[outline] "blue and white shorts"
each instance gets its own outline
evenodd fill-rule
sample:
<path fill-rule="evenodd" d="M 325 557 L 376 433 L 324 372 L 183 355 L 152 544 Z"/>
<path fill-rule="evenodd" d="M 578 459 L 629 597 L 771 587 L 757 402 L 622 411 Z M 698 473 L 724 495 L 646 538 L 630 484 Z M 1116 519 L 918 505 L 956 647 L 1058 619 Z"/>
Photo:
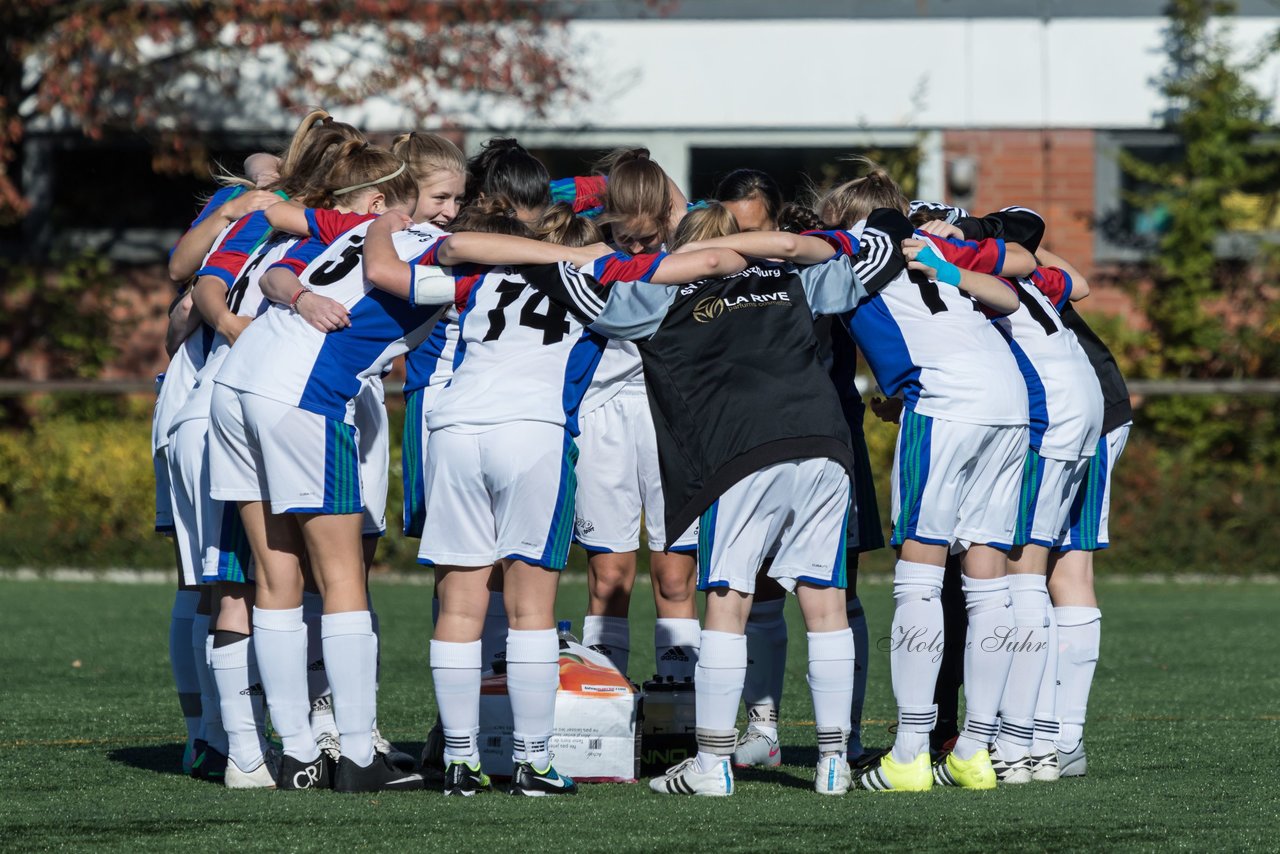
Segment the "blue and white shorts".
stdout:
<path fill-rule="evenodd" d="M 428 438 L 424 502 L 425 524 L 419 552 L 420 563 L 437 566 L 483 567 L 508 558 L 555 570 L 564 569 L 572 539 L 576 485 L 577 448 L 571 435 L 562 425 L 525 421 L 505 424 L 478 433 L 446 429 L 431 431 Z"/>
<path fill-rule="evenodd" d="M 1109 547 L 1109 514 L 1114 466 L 1124 449 L 1132 424 L 1127 423 L 1110 431 L 1101 437 L 1070 511 L 1067 530 L 1054 546 L 1055 551 L 1090 550 L 1101 550 Z"/>
<path fill-rule="evenodd" d="M 1033 449 L 1028 449 L 1023 469 L 1022 490 L 1019 504 L 1015 544 L 1021 545 L 1032 544 L 1050 548 L 1062 537 L 1067 528 L 1069 516 L 1077 494 L 1090 467 L 1090 457 L 1069 461 L 1045 458 Z"/>
<path fill-rule="evenodd" d="M 776 463 L 746 477 L 725 491 L 702 515 L 699 524 L 698 589 L 726 588 L 754 595 L 757 572 L 766 557 L 773 554 L 773 562 L 767 574 L 790 592 L 801 581 L 828 587 L 846 588 L 846 539 L 852 499 L 849 475 L 842 465 L 828 458 L 809 458 Z"/>

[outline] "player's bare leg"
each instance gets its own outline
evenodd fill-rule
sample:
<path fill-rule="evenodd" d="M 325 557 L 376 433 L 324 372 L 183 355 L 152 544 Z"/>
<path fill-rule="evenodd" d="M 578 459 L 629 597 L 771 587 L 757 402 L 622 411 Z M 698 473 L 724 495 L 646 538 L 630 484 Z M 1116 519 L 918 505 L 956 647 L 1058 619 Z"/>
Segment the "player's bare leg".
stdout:
<path fill-rule="evenodd" d="M 602 552 L 588 550 L 588 607 L 582 635 L 583 644 L 607 656 L 624 676 L 628 671 L 630 648 L 628 613 L 637 571 L 637 555 L 636 551 L 622 552 Z"/>

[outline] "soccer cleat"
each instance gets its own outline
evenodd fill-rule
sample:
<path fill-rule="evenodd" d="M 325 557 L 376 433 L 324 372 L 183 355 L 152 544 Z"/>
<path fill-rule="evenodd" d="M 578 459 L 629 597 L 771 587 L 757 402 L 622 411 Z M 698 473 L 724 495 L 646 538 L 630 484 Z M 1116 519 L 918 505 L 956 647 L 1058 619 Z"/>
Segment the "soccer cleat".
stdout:
<path fill-rule="evenodd" d="M 996 788 L 997 778 L 988 751 L 980 750 L 968 760 L 960 760 L 953 750 L 933 766 L 933 779 L 940 785 L 983 790 Z"/>
<path fill-rule="evenodd" d="M 535 769 L 530 762 L 521 762 L 516 765 L 508 792 L 513 795 L 531 796 L 566 795 L 577 794 L 578 788 L 572 778 L 559 774 L 550 764 L 543 770 Z"/>
<path fill-rule="evenodd" d="M 1083 741 L 1080 741 L 1073 749 L 1066 751 L 1057 749 L 1057 761 L 1060 777 L 1082 777 L 1087 775 L 1087 763 Z"/>
<path fill-rule="evenodd" d="M 723 759 L 709 772 L 699 772 L 696 757 L 692 757 L 671 768 L 662 775 L 649 781 L 651 790 L 660 794 L 677 794 L 722 797 L 733 795 L 734 790 L 734 781 L 728 758 Z"/>
<path fill-rule="evenodd" d="M 990 757 L 991 765 L 998 782 L 1006 784 L 1024 784 L 1032 781 L 1032 761 L 1029 754 L 1015 760 L 1005 760 L 998 753 Z"/>
<path fill-rule="evenodd" d="M 468 797 L 482 791 L 490 791 L 492 786 L 489 776 L 484 773 L 478 763 L 474 765 L 460 760 L 449 763 L 445 775 L 444 792 L 445 796 L 456 795 Z"/>
<path fill-rule="evenodd" d="M 420 790 L 424 788 L 424 780 L 421 775 L 413 772 L 403 772 L 394 766 L 387 755 L 376 753 L 369 766 L 361 767 L 345 756 L 340 758 L 333 779 L 333 790 L 348 793 Z"/>
<path fill-rule="evenodd" d="M 1030 757 L 1032 779 L 1036 781 L 1049 782 L 1056 781 L 1060 778 L 1059 759 L 1056 750 L 1051 750 L 1047 754 L 1039 755 L 1034 755 Z"/>
<path fill-rule="evenodd" d="M 182 761 L 182 772 L 184 776 L 192 776 L 194 762 L 198 754 L 197 745 L 203 745 L 204 741 L 192 740 L 185 743 Z M 203 750 L 203 746 L 199 749 Z"/>
<path fill-rule="evenodd" d="M 329 760 L 331 768 L 335 766 L 341 754 L 340 743 L 339 739 L 336 733 L 331 733 L 325 732 L 316 741 L 317 749 Z"/>
<path fill-rule="evenodd" d="M 207 745 L 196 757 L 192 765 L 191 776 L 196 779 L 218 783 L 223 783 L 228 760 L 225 754 L 213 747 Z"/>
<path fill-rule="evenodd" d="M 875 762 L 861 771 L 857 778 L 858 785 L 862 788 L 873 791 L 929 791 L 932 787 L 935 778 L 931 773 L 928 753 L 922 752 L 909 762 L 901 763 L 894 760 L 891 753 L 886 753 Z"/>
<path fill-rule="evenodd" d="M 445 744 L 442 724 L 438 718 L 429 732 L 422 750 L 419 772 L 429 779 L 441 777 L 445 770 L 444 750 Z"/>
<path fill-rule="evenodd" d="M 277 788 L 289 791 L 297 791 L 311 789 L 327 789 L 333 786 L 332 761 L 323 751 L 316 759 L 309 762 L 303 762 L 287 754 L 283 754 L 277 776 Z"/>
<path fill-rule="evenodd" d="M 817 793 L 825 795 L 842 795 L 848 792 L 851 784 L 851 770 L 845 755 L 829 755 L 821 758 L 817 764 L 814 787 Z"/>
<path fill-rule="evenodd" d="M 398 769 L 408 772 L 415 772 L 419 763 L 411 755 L 400 750 L 382 736 L 376 725 L 372 731 L 372 739 L 377 753 L 388 757 L 392 765 Z"/>
<path fill-rule="evenodd" d="M 849 755 L 847 758 L 852 770 L 857 771 L 869 767 L 877 760 L 889 752 L 889 748 L 869 748 L 863 747 L 857 756 Z"/>
<path fill-rule="evenodd" d="M 234 760 L 229 758 L 225 774 L 224 783 L 228 789 L 276 789 L 280 760 L 280 756 L 272 750 L 268 750 L 263 756 L 262 760 L 256 767 L 249 771 L 241 770 Z"/>
<path fill-rule="evenodd" d="M 776 767 L 782 764 L 779 742 L 757 729 L 748 727 L 733 753 L 732 760 L 734 767 L 742 768 L 755 767 Z"/>

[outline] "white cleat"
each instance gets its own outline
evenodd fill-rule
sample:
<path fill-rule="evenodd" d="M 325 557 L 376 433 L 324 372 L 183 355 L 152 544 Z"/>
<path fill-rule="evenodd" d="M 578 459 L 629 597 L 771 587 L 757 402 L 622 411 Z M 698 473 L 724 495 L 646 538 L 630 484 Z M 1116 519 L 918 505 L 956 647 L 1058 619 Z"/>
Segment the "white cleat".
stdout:
<path fill-rule="evenodd" d="M 661 776 L 653 778 L 650 782 L 651 791 L 661 794 L 677 794 L 722 797 L 732 795 L 734 788 L 732 772 L 728 757 L 724 758 L 711 771 L 704 773 L 698 770 L 696 757 L 692 757 L 671 768 Z"/>
<path fill-rule="evenodd" d="M 229 789 L 275 789 L 277 784 L 276 780 L 279 764 L 279 756 L 273 747 L 266 751 L 261 762 L 250 771 L 241 770 L 233 759 L 228 758 L 224 779 L 224 785 Z"/>
<path fill-rule="evenodd" d="M 782 764 L 779 741 L 758 730 L 749 727 L 738 743 L 732 757 L 734 767 L 742 768 L 755 767 L 776 767 Z"/>
<path fill-rule="evenodd" d="M 1036 781 L 1049 782 L 1060 780 L 1060 772 L 1058 755 L 1055 750 L 1050 750 L 1047 754 L 1030 756 L 1032 779 Z"/>
<path fill-rule="evenodd" d="M 1029 754 L 1015 760 L 1005 760 L 997 753 L 991 753 L 991 763 L 998 782 L 1004 784 L 1023 784 L 1030 783 L 1032 779 L 1032 761 Z"/>
<path fill-rule="evenodd" d="M 814 787 L 817 794 L 830 795 L 842 795 L 847 793 L 850 787 L 852 779 L 852 774 L 850 766 L 845 756 L 841 755 L 829 755 L 820 758 L 816 768 Z"/>
<path fill-rule="evenodd" d="M 1072 750 L 1063 750 L 1060 746 L 1057 750 L 1057 762 L 1059 770 L 1059 776 L 1063 778 L 1070 777 L 1082 777 L 1087 775 L 1087 763 L 1084 745 L 1082 739 Z"/>

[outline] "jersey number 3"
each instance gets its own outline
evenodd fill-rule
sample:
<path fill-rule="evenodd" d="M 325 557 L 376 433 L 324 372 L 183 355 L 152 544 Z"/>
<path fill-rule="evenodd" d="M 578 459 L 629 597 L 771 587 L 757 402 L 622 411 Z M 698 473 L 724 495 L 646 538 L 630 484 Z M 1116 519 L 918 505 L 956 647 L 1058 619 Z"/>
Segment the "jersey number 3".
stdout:
<path fill-rule="evenodd" d="M 548 300 L 546 296 L 532 290 L 522 304 L 519 314 L 519 325 L 526 328 L 543 331 L 543 345 L 560 343 L 571 330 L 566 308 Z M 498 340 L 508 325 L 506 312 L 527 288 L 523 281 L 505 280 L 496 286 L 499 298 L 496 306 L 487 313 L 490 328 L 482 341 Z M 539 309 L 545 301 L 547 305 L 545 312 L 539 313 Z"/>

